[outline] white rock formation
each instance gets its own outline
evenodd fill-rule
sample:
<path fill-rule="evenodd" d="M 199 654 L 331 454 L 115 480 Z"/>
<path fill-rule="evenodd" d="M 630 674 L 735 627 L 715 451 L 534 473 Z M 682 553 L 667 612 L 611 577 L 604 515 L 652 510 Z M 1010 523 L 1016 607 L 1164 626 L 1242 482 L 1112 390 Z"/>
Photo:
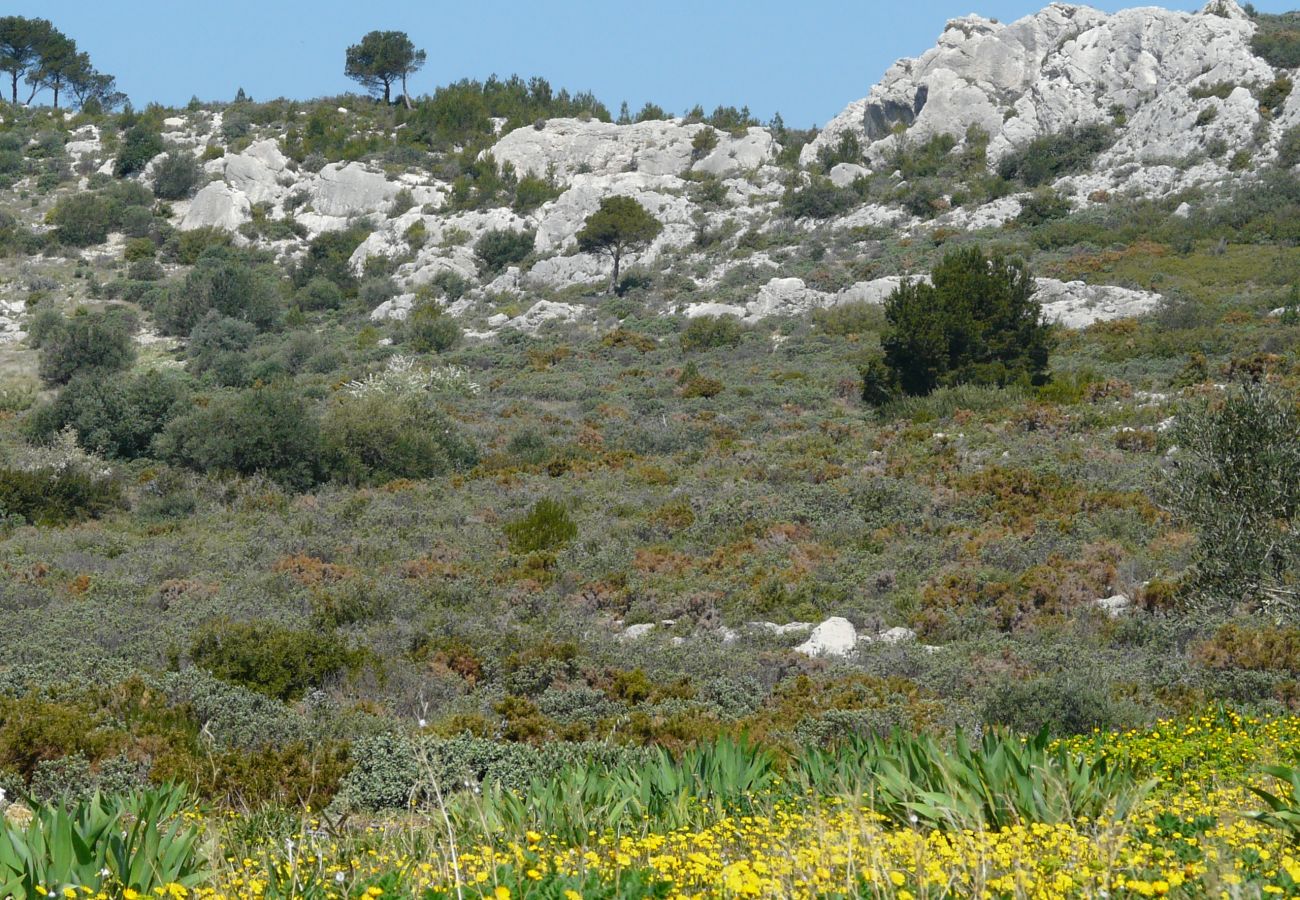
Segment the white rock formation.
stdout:
<path fill-rule="evenodd" d="M 1104 285 L 1089 285 L 1081 281 L 1065 282 L 1039 277 L 1036 298 L 1041 304 L 1047 319 L 1072 329 L 1084 328 L 1093 323 L 1140 316 L 1154 311 L 1163 300 L 1162 296 L 1154 293 Z"/>
<path fill-rule="evenodd" d="M 898 140 L 893 129 L 902 125 L 907 142 L 917 143 L 943 133 L 963 139 L 969 127 L 978 126 L 990 136 L 989 157 L 994 161 L 1035 138 L 1071 126 L 1115 121 L 1115 109 L 1125 113 L 1114 147 L 1099 160 L 1099 169 L 1112 170 L 1126 161 L 1184 157 L 1222 139 L 1233 150 L 1247 145 L 1260 118 L 1248 86 L 1273 82 L 1274 70 L 1249 49 L 1255 25 L 1234 0 L 1212 0 L 1199 12 L 1193 14 L 1153 7 L 1130 9 L 1109 15 L 1085 6 L 1056 2 L 1039 12 L 1007 25 L 976 15 L 951 20 L 935 47 L 917 58 L 898 61 L 864 99 L 853 102 L 802 150 L 801 161 L 808 163 L 847 132 L 858 137 L 871 164 L 881 164 Z M 1224 83 L 1237 87 L 1226 99 L 1192 99 L 1192 90 Z M 1196 175 L 1184 172 L 1169 180 L 1174 184 L 1194 182 Z M 1273 143 L 1283 130 L 1274 125 L 1267 138 Z"/>
<path fill-rule="evenodd" d="M 489 150 L 499 165 L 509 163 L 519 175 L 551 176 L 563 183 L 582 173 L 604 176 L 630 172 L 679 176 L 690 169 L 720 175 L 753 169 L 770 162 L 780 149 L 766 129 L 752 128 L 739 138 L 715 130 L 718 146 L 698 159 L 692 145 L 698 133 L 712 127 L 700 124 L 685 125 L 680 120 L 648 121 L 624 126 L 592 120 L 561 118 L 547 120 L 541 127 L 525 126 L 507 134 Z"/>
<path fill-rule="evenodd" d="M 220 228 L 233 231 L 243 224 L 251 220 L 251 205 L 248 196 L 222 181 L 207 184 L 193 199 L 180 225 L 181 230 L 192 230 L 205 227 Z"/>
<path fill-rule="evenodd" d="M 858 640 L 856 630 L 850 621 L 841 617 L 831 617 L 814 628 L 808 640 L 795 648 L 795 652 L 814 657 L 830 656 L 837 657 L 847 657 L 856 647 Z"/>
<path fill-rule="evenodd" d="M 387 180 L 383 173 L 371 171 L 360 163 L 328 164 L 320 172 L 310 191 L 310 201 L 315 213 L 324 216 L 344 218 L 378 212 L 391 203 L 399 190 L 399 186 Z"/>
<path fill-rule="evenodd" d="M 1106 598 L 1102 598 L 1095 601 L 1097 606 L 1111 618 L 1119 618 L 1131 611 L 1133 604 L 1130 598 L 1122 594 Z"/>

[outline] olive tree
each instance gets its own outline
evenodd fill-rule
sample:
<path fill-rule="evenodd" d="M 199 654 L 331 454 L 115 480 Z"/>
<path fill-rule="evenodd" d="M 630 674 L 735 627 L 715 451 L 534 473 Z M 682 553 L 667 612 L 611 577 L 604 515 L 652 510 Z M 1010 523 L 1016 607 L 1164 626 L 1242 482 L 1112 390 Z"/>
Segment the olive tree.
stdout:
<path fill-rule="evenodd" d="M 576 235 L 580 251 L 609 255 L 613 263 L 609 293 L 613 293 L 618 283 L 622 258 L 628 253 L 645 249 L 662 231 L 663 225 L 634 198 L 623 196 L 614 196 L 603 199 L 600 208 L 587 219 L 583 229 Z"/>

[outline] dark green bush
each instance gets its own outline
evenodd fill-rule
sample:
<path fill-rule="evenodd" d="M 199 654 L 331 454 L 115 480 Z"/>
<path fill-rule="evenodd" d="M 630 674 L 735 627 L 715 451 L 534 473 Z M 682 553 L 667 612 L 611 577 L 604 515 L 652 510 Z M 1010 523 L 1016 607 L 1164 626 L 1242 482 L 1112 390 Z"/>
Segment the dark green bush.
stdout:
<path fill-rule="evenodd" d="M 344 299 L 342 290 L 331 280 L 321 277 L 315 277 L 295 293 L 295 301 L 301 310 L 314 311 L 337 309 L 342 306 Z"/>
<path fill-rule="evenodd" d="M 194 664 L 221 679 L 285 701 L 299 698 L 309 690 L 323 686 L 332 678 L 356 665 L 357 657 L 335 633 L 292 629 L 266 621 L 239 623 L 220 621 L 202 626 L 189 649 Z"/>
<path fill-rule="evenodd" d="M 349 298 L 356 296 L 359 281 L 350 264 L 351 256 L 370 233 L 369 226 L 357 225 L 342 231 L 326 232 L 311 240 L 305 255 L 293 272 L 294 286 L 301 288 L 317 278 L 324 278 L 334 283 Z"/>
<path fill-rule="evenodd" d="M 1294 397 L 1262 384 L 1246 384 L 1232 389 L 1222 400 L 1191 410 L 1179 418 L 1173 440 L 1179 448 L 1166 482 L 1166 501 L 1170 509 L 1197 532 L 1199 542 L 1192 585 L 1202 605 L 1218 610 L 1231 609 L 1242 602 L 1267 604 L 1285 597 L 1300 560 L 1300 480 L 1294 476 L 1300 463 L 1300 421 Z"/>
<path fill-rule="evenodd" d="M 399 478 L 427 478 L 472 467 L 478 460 L 473 446 L 447 418 L 435 408 L 430 398 L 401 397 L 379 392 L 357 397 L 345 397 L 331 407 L 324 419 L 323 430 L 326 464 L 333 476 L 352 483 L 382 483 Z"/>
<path fill-rule="evenodd" d="M 126 459 L 148 455 L 151 441 L 179 411 L 189 394 L 187 377 L 174 371 L 149 371 L 107 376 L 98 372 L 77 375 L 61 390 L 54 402 L 34 412 L 29 421 L 29 431 L 36 439 L 48 441 L 65 428 L 74 428 L 81 447 L 103 456 Z"/>
<path fill-rule="evenodd" d="M 141 121 L 130 128 L 124 136 L 114 166 L 113 174 L 119 179 L 142 171 L 154 157 L 163 152 L 165 148 L 161 135 L 157 129 L 145 122 Z"/>
<path fill-rule="evenodd" d="M 51 219 L 58 242 L 74 247 L 87 247 L 105 242 L 114 224 L 113 208 L 102 195 L 92 192 L 72 194 L 60 200 L 52 211 Z"/>
<path fill-rule="evenodd" d="M 40 376 L 49 384 L 64 384 L 80 372 L 97 371 L 101 373 L 117 371 L 130 366 L 136 356 L 132 335 L 135 323 L 125 310 L 114 308 L 104 311 L 91 312 L 81 308 L 74 316 L 63 318 L 41 338 Z"/>
<path fill-rule="evenodd" d="M 279 276 L 275 268 L 232 250 L 219 247 L 207 250 L 186 277 L 183 285 L 172 286 L 157 302 L 152 311 L 160 329 L 167 334 L 188 335 L 209 310 L 214 310 L 223 316 L 248 322 L 259 329 L 266 329 L 275 325 L 280 316 Z"/>
<path fill-rule="evenodd" d="M 174 151 L 166 156 L 154 167 L 153 174 L 154 182 L 153 191 L 158 198 L 166 200 L 178 200 L 187 198 L 194 192 L 202 177 L 202 169 L 194 156 L 187 151 Z"/>
<path fill-rule="evenodd" d="M 805 184 L 793 184 L 787 188 L 781 202 L 782 214 L 795 219 L 805 218 L 827 219 L 846 213 L 861 203 L 862 197 L 851 187 L 838 189 L 827 177 L 811 176 Z"/>
<path fill-rule="evenodd" d="M 170 422 L 156 440 L 156 451 L 162 458 L 200 471 L 248 475 L 261 474 L 292 488 L 307 488 L 319 481 L 322 476 L 320 426 L 304 399 L 289 388 L 272 386 L 219 395 Z"/>
<path fill-rule="evenodd" d="M 75 466 L 25 470 L 0 468 L 0 518 L 13 517 L 39 526 L 55 526 L 100 516 L 124 505 L 121 487 L 116 478 L 94 475 Z"/>
<path fill-rule="evenodd" d="M 1275 68 L 1290 69 L 1300 67 L 1300 16 L 1295 11 L 1276 15 L 1264 14 L 1256 14 L 1254 18 L 1257 25 L 1257 30 L 1251 41 L 1251 47 L 1254 54 L 1264 59 Z"/>
<path fill-rule="evenodd" d="M 441 353 L 451 349 L 458 344 L 462 336 L 462 330 L 453 317 L 445 314 L 437 303 L 429 301 L 417 306 L 410 314 L 404 324 L 405 344 L 412 350 L 418 353 Z"/>
<path fill-rule="evenodd" d="M 533 251 L 535 243 L 535 231 L 517 231 L 507 230 L 491 230 L 483 234 L 475 244 L 475 253 L 479 260 L 481 272 L 486 276 L 494 275 L 523 260 Z"/>
<path fill-rule="evenodd" d="M 680 344 L 683 352 L 693 352 L 725 347 L 737 347 L 741 341 L 745 331 L 744 326 L 735 316 L 699 316 L 690 320 L 680 335 Z"/>
<path fill-rule="evenodd" d="M 560 548 L 577 536 L 577 527 L 563 504 L 553 499 L 545 498 L 536 502 L 526 515 L 503 527 L 512 551 L 521 554 L 550 551 Z"/>
<path fill-rule="evenodd" d="M 932 285 L 919 281 L 904 282 L 886 301 L 885 314 L 889 329 L 882 341 L 884 362 L 905 394 L 926 395 L 937 387 L 964 384 L 1004 385 L 1024 381 L 1035 385 L 1045 383 L 1053 337 L 1033 296 L 1036 284 L 1025 262 L 995 254 L 987 257 L 978 246 L 951 251 L 932 271 Z"/>
<path fill-rule="evenodd" d="M 1030 187 L 1036 187 L 1072 173 L 1084 170 L 1094 158 L 1111 145 L 1114 136 L 1111 129 L 1101 124 L 1069 128 L 1063 131 L 1036 138 L 1024 147 L 1003 157 L 997 166 L 1000 177 L 1010 180 L 1018 180 Z"/>

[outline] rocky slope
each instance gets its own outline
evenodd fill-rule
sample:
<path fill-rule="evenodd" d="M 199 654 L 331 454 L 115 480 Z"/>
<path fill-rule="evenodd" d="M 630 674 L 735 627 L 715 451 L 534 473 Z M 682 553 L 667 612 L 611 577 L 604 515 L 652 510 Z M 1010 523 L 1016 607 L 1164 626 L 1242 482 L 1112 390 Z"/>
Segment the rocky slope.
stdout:
<path fill-rule="evenodd" d="M 1282 75 L 1250 51 L 1254 24 L 1234 0 L 1214 0 L 1194 14 L 1144 7 L 1111 15 L 1060 2 L 1010 25 L 973 15 L 949 22 L 935 47 L 916 59 L 901 60 L 863 99 L 853 102 L 801 151 L 800 172 L 778 165 L 779 143 L 762 127 L 731 134 L 676 119 L 624 125 L 556 118 L 502 134 L 489 152 L 500 166 L 551 180 L 560 195 L 523 216 L 507 208 L 453 211 L 450 184 L 427 171 L 388 171 L 362 163 L 331 163 L 311 172 L 287 158 L 274 132 L 204 164 L 210 181 L 190 201 L 174 204 L 175 223 L 182 229 L 213 227 L 235 231 L 254 217 L 292 218 L 308 236 L 269 244 L 286 258 L 302 253 L 310 237 L 365 219 L 375 228 L 350 260 L 359 273 L 373 256 L 393 259 L 402 295 L 375 310 L 375 318 L 401 318 L 414 305 L 416 290 L 449 272 L 470 287 L 450 308 L 484 336 L 506 327 L 533 329 L 552 319 L 582 320 L 592 309 L 559 294 L 572 285 L 596 285 L 608 277 L 608 261 L 576 251 L 575 234 L 606 195 L 633 195 L 665 224 L 661 236 L 636 262 L 688 283 L 700 300 L 665 312 L 738 315 L 750 321 L 854 301 L 880 302 L 899 281 L 896 275 L 851 284 L 835 291 L 813 289 L 785 268 L 781 255 L 746 249 L 739 236 L 794 228 L 832 238 L 880 228 L 923 234 L 938 228 L 974 230 L 999 227 L 1020 214 L 1025 194 L 952 208 L 924 221 L 890 199 L 859 203 L 837 218 L 791 222 L 778 214 L 785 191 L 819 172 L 821 154 L 852 134 L 863 150 L 860 160 L 839 161 L 827 174 L 841 190 L 869 176 L 889 178 L 896 152 L 939 135 L 952 135 L 957 153 L 977 130 L 987 136 L 989 167 L 1034 140 L 1074 126 L 1113 126 L 1113 141 L 1086 171 L 1058 179 L 1051 186 L 1077 209 L 1122 194 L 1160 198 L 1198 187 L 1210 203 L 1216 190 L 1276 157 L 1282 134 L 1300 122 L 1300 93 L 1292 93 L 1274 110 L 1264 110 L 1257 95 Z M 1159 302 L 1157 294 L 1046 280 L 1041 285 L 1049 315 L 1070 326 L 1147 312 Z M 535 251 L 521 268 L 481 276 L 473 245 L 486 231 L 535 231 Z M 167 119 L 166 141 L 198 154 L 223 144 L 221 114 L 201 111 Z M 67 146 L 73 158 L 111 172 L 96 130 L 89 126 Z M 739 281 L 748 284 L 748 296 L 718 302 L 710 290 Z M 698 246 L 703 234 L 723 234 L 721 248 Z M 414 228 L 425 236 L 417 246 L 408 239 Z"/>

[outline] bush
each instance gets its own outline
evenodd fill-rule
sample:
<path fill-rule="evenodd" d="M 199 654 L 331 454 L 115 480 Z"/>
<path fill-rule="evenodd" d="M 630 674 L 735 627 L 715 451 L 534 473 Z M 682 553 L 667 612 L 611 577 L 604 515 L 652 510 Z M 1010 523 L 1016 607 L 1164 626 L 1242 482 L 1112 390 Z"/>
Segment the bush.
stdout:
<path fill-rule="evenodd" d="M 301 288 L 317 278 L 327 279 L 337 285 L 346 297 L 351 298 L 356 296 L 359 282 L 351 267 L 351 256 L 370 233 L 369 226 L 357 225 L 342 231 L 326 232 L 313 239 L 308 246 L 307 252 L 293 273 L 294 285 Z"/>
<path fill-rule="evenodd" d="M 57 468 L 41 468 L 28 470 L 0 469 L 0 519 L 11 516 L 34 525 L 55 526 L 100 516 L 124 505 L 119 483 L 114 478 L 94 475 L 74 466 Z"/>
<path fill-rule="evenodd" d="M 242 254 L 222 248 L 207 250 L 187 276 L 182 286 L 173 286 L 156 302 L 153 313 L 159 327 L 164 333 L 183 336 L 188 335 L 209 310 L 214 310 L 223 316 L 249 322 L 261 331 L 277 324 L 280 314 L 279 276 L 273 267 L 257 263 Z"/>
<path fill-rule="evenodd" d="M 853 188 L 837 188 L 827 177 L 811 176 L 807 183 L 788 187 L 781 201 L 782 214 L 795 219 L 805 218 L 828 219 L 847 213 L 861 202 L 861 198 Z"/>
<path fill-rule="evenodd" d="M 55 235 L 60 243 L 74 247 L 87 247 L 105 242 L 114 223 L 112 207 L 104 197 L 97 193 L 76 193 L 61 199 L 52 210 L 51 221 L 55 229 Z"/>
<path fill-rule="evenodd" d="M 116 177 L 121 178 L 143 171 L 150 161 L 165 149 L 161 134 L 154 128 L 142 121 L 131 127 L 123 137 L 122 145 L 115 160 L 113 173 Z"/>
<path fill-rule="evenodd" d="M 70 426 L 77 434 L 79 446 L 98 455 L 126 459 L 148 455 L 151 441 L 178 412 L 188 396 L 187 380 L 184 375 L 171 371 L 151 371 L 106 377 L 98 372 L 77 375 L 62 389 L 54 402 L 36 411 L 29 421 L 29 431 L 38 439 L 47 441 Z"/>
<path fill-rule="evenodd" d="M 424 302 L 412 311 L 405 323 L 405 342 L 410 349 L 418 353 L 441 353 L 451 349 L 458 344 L 462 336 L 461 328 L 454 318 L 445 314 L 436 302 Z"/>
<path fill-rule="evenodd" d="M 162 458 L 200 471 L 237 473 L 243 475 L 262 474 L 291 488 L 302 489 L 317 483 L 322 475 L 320 426 L 304 400 L 290 389 L 281 387 L 260 387 L 254 389 L 213 397 L 207 404 L 171 421 L 157 439 L 156 453 Z"/>
<path fill-rule="evenodd" d="M 327 468 L 333 476 L 354 483 L 382 483 L 400 478 L 428 478 L 476 465 L 477 454 L 473 446 L 434 405 L 430 397 L 405 397 L 375 392 L 357 396 L 344 396 L 331 407 L 323 422 L 324 449 Z"/>
<path fill-rule="evenodd" d="M 63 319 L 48 333 L 41 337 L 40 377 L 48 384 L 64 384 L 80 372 L 96 371 L 100 373 L 117 371 L 130 366 L 136 356 L 132 336 L 134 324 L 124 311 L 116 309 L 100 312 L 89 312 L 81 308 L 75 315 Z"/>
<path fill-rule="evenodd" d="M 314 311 L 338 309 L 344 302 L 343 292 L 334 282 L 322 277 L 315 277 L 296 292 L 295 299 L 301 310 Z"/>
<path fill-rule="evenodd" d="M 1290 168 L 1300 165 L 1300 124 L 1286 130 L 1281 137 L 1278 146 L 1278 165 L 1284 168 Z"/>
<path fill-rule="evenodd" d="M 483 233 L 475 245 L 475 253 L 479 260 L 481 272 L 486 276 L 494 275 L 523 260 L 533 251 L 535 243 L 535 231 L 494 230 Z"/>
<path fill-rule="evenodd" d="M 1109 147 L 1113 140 L 1113 131 L 1102 124 L 1068 128 L 1064 131 L 1036 138 L 1024 147 L 1003 157 L 998 166 L 998 174 L 1006 180 L 1018 179 L 1030 188 L 1043 185 L 1065 175 L 1084 170 L 1096 156 Z"/>
<path fill-rule="evenodd" d="M 1054 735 L 1088 734 L 1095 729 L 1104 730 L 1136 724 L 1131 715 L 1122 710 L 1095 681 L 1068 676 L 1050 676 L 1027 681 L 1007 682 L 997 689 L 985 704 L 982 715 L 985 723 L 1001 725 L 1021 733 L 1033 734 L 1045 727 Z"/>
<path fill-rule="evenodd" d="M 680 345 L 684 352 L 700 351 L 725 347 L 735 347 L 739 345 L 745 330 L 741 322 L 735 316 L 700 316 L 690 320 L 680 335 Z"/>
<path fill-rule="evenodd" d="M 311 689 L 321 687 L 329 679 L 356 665 L 356 657 L 335 633 L 289 629 L 267 621 L 240 623 L 221 621 L 204 625 L 194 638 L 190 651 L 193 663 L 216 677 L 284 701 L 297 699 Z"/>
<path fill-rule="evenodd" d="M 889 329 L 882 341 L 885 363 L 900 388 L 907 394 L 926 395 L 937 387 L 964 384 L 1001 385 L 1022 382 L 1045 384 L 1052 339 L 1051 330 L 1033 296 L 1036 284 L 1024 261 L 986 255 L 979 247 L 950 252 L 933 270 L 931 285 L 918 281 L 903 283 L 886 301 L 885 314 Z"/>
<path fill-rule="evenodd" d="M 1214 610 L 1230 609 L 1243 601 L 1265 605 L 1280 604 L 1292 593 L 1286 586 L 1296 571 L 1300 555 L 1300 481 L 1294 476 L 1300 466 L 1300 421 L 1293 398 L 1264 384 L 1248 384 L 1233 389 L 1220 401 L 1181 415 L 1172 437 L 1179 449 L 1165 483 L 1167 507 L 1195 530 L 1199 538 L 1191 587 L 1202 605 Z"/>
<path fill-rule="evenodd" d="M 504 530 L 512 551 L 521 554 L 550 551 L 560 548 L 576 537 L 578 529 L 564 505 L 553 499 L 545 498 L 536 502 L 525 516 L 504 526 Z"/>
<path fill-rule="evenodd" d="M 252 346 L 257 334 L 256 327 L 250 323 L 224 316 L 215 310 L 209 310 L 190 333 L 187 351 L 189 371 L 197 377 L 209 372 L 215 373 L 218 383 L 229 386 L 243 383 L 242 375 L 231 380 L 228 376 L 235 370 L 242 372 L 245 362 L 243 353 Z"/>
<path fill-rule="evenodd" d="M 184 151 L 175 151 L 168 154 L 154 167 L 153 175 L 154 181 L 153 190 L 156 197 L 165 200 L 179 200 L 187 198 L 194 192 L 202 177 L 202 169 L 193 155 Z"/>
<path fill-rule="evenodd" d="M 1300 66 L 1300 16 L 1293 12 L 1279 15 L 1257 14 L 1254 18 L 1258 28 L 1251 41 L 1251 49 L 1254 54 L 1266 60 L 1273 68 L 1286 69 L 1293 69 Z"/>

